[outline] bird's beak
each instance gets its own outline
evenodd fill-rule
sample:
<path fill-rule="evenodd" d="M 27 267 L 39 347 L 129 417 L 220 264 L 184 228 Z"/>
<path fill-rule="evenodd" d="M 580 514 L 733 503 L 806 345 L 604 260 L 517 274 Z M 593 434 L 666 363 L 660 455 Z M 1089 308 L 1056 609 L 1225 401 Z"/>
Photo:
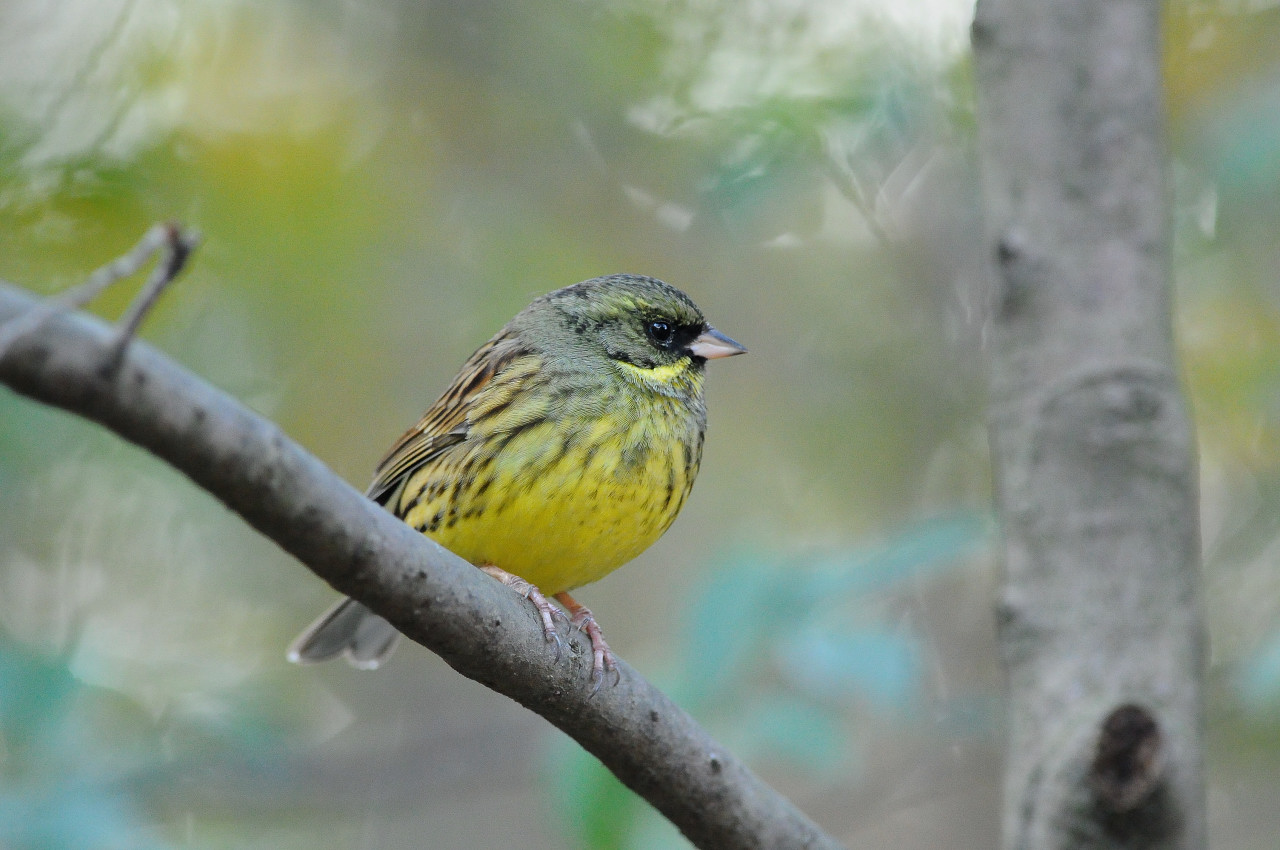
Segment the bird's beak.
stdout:
<path fill-rule="evenodd" d="M 748 349 L 712 327 L 707 327 L 705 331 L 692 342 L 688 349 L 694 356 L 708 360 L 732 356 L 745 353 Z"/>

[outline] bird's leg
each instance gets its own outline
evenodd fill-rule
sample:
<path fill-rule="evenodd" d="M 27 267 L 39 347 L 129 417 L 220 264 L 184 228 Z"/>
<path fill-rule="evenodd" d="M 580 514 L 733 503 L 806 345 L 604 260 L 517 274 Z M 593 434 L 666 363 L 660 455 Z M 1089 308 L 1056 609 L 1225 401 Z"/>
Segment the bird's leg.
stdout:
<path fill-rule="evenodd" d="M 566 620 L 565 614 L 553 605 L 536 586 L 526 580 L 493 565 L 480 566 L 480 569 L 526 598 L 536 609 L 541 619 L 546 640 L 555 644 L 557 661 L 559 660 L 562 646 L 562 641 L 555 625 L 555 617 Z"/>
<path fill-rule="evenodd" d="M 578 602 L 568 592 L 562 592 L 553 595 L 570 613 L 570 626 L 584 632 L 590 640 L 593 656 L 591 678 L 593 684 L 592 695 L 599 691 L 605 672 L 609 671 L 615 674 L 615 687 L 621 678 L 621 673 L 617 668 L 615 659 L 603 636 L 602 631 L 590 610 Z"/>

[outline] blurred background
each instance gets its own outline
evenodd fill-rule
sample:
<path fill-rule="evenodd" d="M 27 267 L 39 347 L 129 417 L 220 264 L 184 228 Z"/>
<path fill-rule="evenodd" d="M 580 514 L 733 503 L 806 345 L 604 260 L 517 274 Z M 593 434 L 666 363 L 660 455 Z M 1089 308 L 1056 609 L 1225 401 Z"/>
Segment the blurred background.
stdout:
<path fill-rule="evenodd" d="M 610 271 L 654 274 L 681 287 L 752 353 L 709 370 L 710 430 L 701 478 L 681 518 L 657 546 L 579 596 L 596 611 L 613 647 L 851 848 L 989 848 L 997 844 L 1002 718 L 991 603 L 995 580 L 982 377 L 982 277 L 965 0 L 411 2 L 407 0 L 5 0 L 0 6 L 0 277 L 46 293 L 67 287 L 132 245 L 153 221 L 175 218 L 204 232 L 194 263 L 144 327 L 150 342 L 271 418 L 360 489 L 390 442 L 437 396 L 466 356 L 536 294 Z M 0 390 L 0 846 L 7 848 L 683 848 L 683 839 L 558 731 L 409 645 L 377 674 L 285 664 L 283 647 L 335 594 L 166 466 L 95 427 Z M 1215 848 L 1273 848 L 1280 824 L 1280 132 L 1280 5 L 1221 2 L 1167 3 L 1167 59 L 1180 343 L 1201 437 L 1208 611 L 1212 635 L 1209 759 Z M 136 288 L 123 284 L 93 305 L 116 317 Z"/>

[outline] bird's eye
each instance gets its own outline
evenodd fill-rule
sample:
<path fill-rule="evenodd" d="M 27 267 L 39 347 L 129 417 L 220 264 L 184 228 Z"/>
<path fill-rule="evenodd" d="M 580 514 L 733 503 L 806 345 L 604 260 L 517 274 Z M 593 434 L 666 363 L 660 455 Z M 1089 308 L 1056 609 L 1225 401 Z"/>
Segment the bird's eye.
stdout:
<path fill-rule="evenodd" d="M 666 345 L 670 343 L 674 335 L 674 328 L 669 322 L 660 320 L 654 320 L 647 323 L 647 331 L 652 340 L 659 345 Z"/>

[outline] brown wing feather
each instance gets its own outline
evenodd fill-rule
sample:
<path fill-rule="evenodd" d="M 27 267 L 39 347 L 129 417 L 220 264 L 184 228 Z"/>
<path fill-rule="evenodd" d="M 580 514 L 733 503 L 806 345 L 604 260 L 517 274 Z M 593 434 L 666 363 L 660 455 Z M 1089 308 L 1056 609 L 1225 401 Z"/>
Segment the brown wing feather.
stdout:
<path fill-rule="evenodd" d="M 529 355 L 530 351 L 505 329 L 476 351 L 466 362 L 445 392 L 427 410 L 420 421 L 397 440 L 377 467 L 374 480 L 366 492 L 371 499 L 386 504 L 393 493 L 416 471 L 439 456 L 442 451 L 465 440 L 469 429 L 468 416 L 476 399 L 507 366 L 517 359 Z"/>

